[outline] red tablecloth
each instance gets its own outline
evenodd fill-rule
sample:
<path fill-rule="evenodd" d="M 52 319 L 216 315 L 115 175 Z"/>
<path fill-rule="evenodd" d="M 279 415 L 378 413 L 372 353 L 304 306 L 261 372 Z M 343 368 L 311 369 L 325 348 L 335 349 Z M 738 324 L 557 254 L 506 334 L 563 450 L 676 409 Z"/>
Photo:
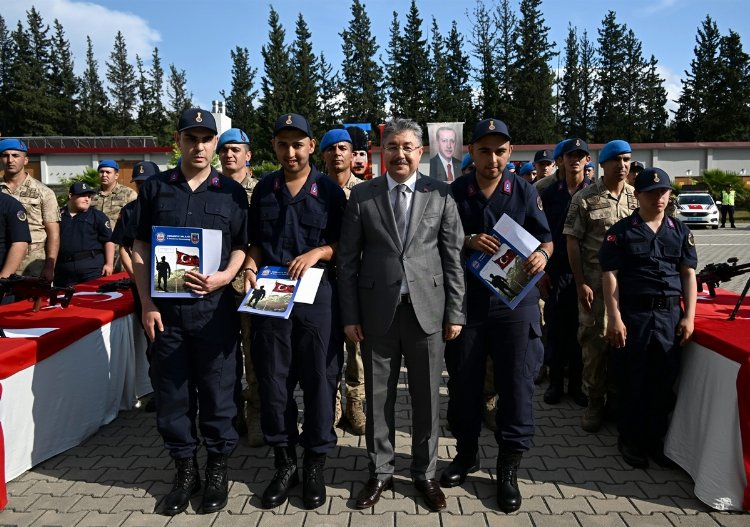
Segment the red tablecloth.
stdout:
<path fill-rule="evenodd" d="M 717 290 L 717 296 L 712 299 L 706 295 L 700 295 L 697 304 L 695 329 L 693 340 L 697 343 L 726 357 L 731 360 L 740 364 L 736 385 L 738 397 L 739 419 L 744 463 L 747 485 L 744 492 L 743 509 L 750 510 L 750 295 L 744 302 L 733 321 L 727 319 L 736 305 L 739 295 L 723 290 Z"/>

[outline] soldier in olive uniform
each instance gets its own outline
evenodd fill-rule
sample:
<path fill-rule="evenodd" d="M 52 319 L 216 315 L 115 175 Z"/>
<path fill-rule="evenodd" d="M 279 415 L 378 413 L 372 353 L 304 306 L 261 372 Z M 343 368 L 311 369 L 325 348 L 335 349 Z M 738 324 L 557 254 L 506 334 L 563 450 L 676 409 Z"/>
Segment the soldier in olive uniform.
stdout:
<path fill-rule="evenodd" d="M 576 284 L 577 294 L 580 305 L 578 339 L 582 349 L 583 371 L 583 383 L 588 392 L 588 405 L 582 418 L 582 429 L 595 433 L 601 426 L 604 414 L 605 397 L 615 383 L 608 379 L 607 368 L 606 315 L 602 289 L 602 271 L 599 260 L 599 252 L 607 230 L 619 220 L 630 215 L 638 206 L 633 187 L 626 183 L 631 157 L 631 147 L 626 141 L 617 140 L 606 143 L 598 158 L 604 174 L 595 183 L 573 195 L 562 233 L 567 236 L 567 249 L 570 266 Z M 565 158 L 580 150 L 584 143 L 577 139 L 578 147 L 575 142 L 568 142 L 563 149 Z"/>
<path fill-rule="evenodd" d="M 28 174 L 25 170 L 28 160 L 28 149 L 25 143 L 17 139 L 5 139 L 0 141 L 0 166 L 4 171 L 3 178 L 0 182 L 0 191 L 13 197 L 22 203 L 25 209 L 32 240 L 26 256 L 17 270 L 17 274 L 28 276 L 39 276 L 51 282 L 54 276 L 54 270 L 60 246 L 60 215 L 55 195 L 51 189 Z"/>
<path fill-rule="evenodd" d="M 111 225 L 116 225 L 117 220 L 123 207 L 137 198 L 137 193 L 133 189 L 118 183 L 119 175 L 119 164 L 113 160 L 102 160 L 99 164 L 97 170 L 99 174 L 101 185 L 99 191 L 91 198 L 91 206 L 96 208 L 104 213 L 109 219 Z M 118 245 L 115 249 L 115 258 L 114 269 L 116 273 L 121 270 L 121 265 Z"/>

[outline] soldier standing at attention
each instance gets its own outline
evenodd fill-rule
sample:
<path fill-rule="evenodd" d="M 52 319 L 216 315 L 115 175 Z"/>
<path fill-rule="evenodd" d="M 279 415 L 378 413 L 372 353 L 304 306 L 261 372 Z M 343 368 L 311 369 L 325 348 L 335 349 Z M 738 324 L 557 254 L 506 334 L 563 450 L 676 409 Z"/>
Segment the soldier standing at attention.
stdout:
<path fill-rule="evenodd" d="M 124 185 L 119 184 L 119 164 L 113 160 L 102 160 L 99 164 L 97 170 L 99 174 L 101 184 L 100 188 L 92 198 L 91 205 L 103 212 L 109 219 L 112 225 L 116 223 L 121 209 L 128 203 L 134 201 L 137 197 L 137 193 L 132 189 Z"/>
<path fill-rule="evenodd" d="M 60 215 L 55 193 L 48 187 L 28 174 L 25 170 L 28 160 L 28 149 L 25 143 L 17 139 L 2 139 L 0 143 L 0 166 L 4 171 L 3 179 L 0 183 L 0 191 L 11 196 L 20 201 L 26 211 L 27 218 L 32 240 L 27 253 L 16 272 L 25 276 L 39 276 L 48 281 L 52 281 L 60 243 L 60 232 L 59 228 Z"/>

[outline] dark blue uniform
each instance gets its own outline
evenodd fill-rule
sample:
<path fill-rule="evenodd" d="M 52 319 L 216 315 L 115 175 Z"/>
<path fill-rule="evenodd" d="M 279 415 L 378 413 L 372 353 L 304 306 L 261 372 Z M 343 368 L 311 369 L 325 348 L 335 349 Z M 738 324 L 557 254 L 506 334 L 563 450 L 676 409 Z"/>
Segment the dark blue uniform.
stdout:
<path fill-rule="evenodd" d="M 0 194 L 0 269 L 4 266 L 8 250 L 13 243 L 20 242 L 31 243 L 31 238 L 25 209 L 19 201 L 5 194 Z M 14 274 L 16 270 L 12 269 L 10 274 Z"/>
<path fill-rule="evenodd" d="M 548 331 L 547 348 L 548 348 L 551 383 L 558 383 L 562 388 L 565 365 L 569 365 L 569 392 L 581 390 L 582 363 L 581 348 L 577 338 L 578 326 L 578 303 L 576 284 L 569 264 L 566 237 L 563 233 L 565 221 L 572 196 L 568 190 L 567 182 L 562 180 L 544 189 L 541 194 L 544 211 L 550 227 L 554 249 L 545 270 L 549 276 L 551 284 L 549 295 L 544 307 L 544 316 Z M 585 176 L 577 191 L 588 186 L 592 182 Z"/>
<path fill-rule="evenodd" d="M 697 256 L 692 235 L 687 227 L 677 219 L 666 216 L 655 234 L 641 218 L 637 210 L 629 217 L 621 220 L 611 227 L 606 236 L 599 255 L 603 271 L 616 271 L 619 293 L 619 307 L 627 332 L 625 347 L 614 351 L 614 358 L 619 384 L 620 419 L 618 424 L 621 441 L 648 449 L 660 442 L 667 430 L 667 418 L 674 405 L 673 385 L 678 372 L 680 338 L 675 332 L 682 315 L 680 301 L 681 290 L 680 267 L 696 268 Z"/>
<path fill-rule="evenodd" d="M 232 287 L 224 287 L 199 299 L 153 299 L 161 314 L 164 331 L 158 332 L 150 349 L 151 357 L 150 373 L 157 408 L 157 426 L 172 457 L 178 459 L 193 457 L 198 447 L 196 417 L 208 454 L 224 455 L 230 454 L 239 439 L 234 424 L 237 415 L 238 351 L 239 324 Z M 151 244 L 152 226 L 196 227 L 221 230 L 222 242 L 220 270 L 227 266 L 232 249 L 247 247 L 247 199 L 244 189 L 237 183 L 212 169 L 206 181 L 193 191 L 178 168 L 155 175 L 145 182 L 140 190 L 136 207 L 137 226 L 136 239 Z"/>
<path fill-rule="evenodd" d="M 111 240 L 112 233 L 108 218 L 104 213 L 93 207 L 89 207 L 87 211 L 71 215 L 66 206 L 61 210 L 60 233 L 60 248 L 55 269 L 54 283 L 59 286 L 67 286 L 95 279 L 102 276 L 102 269 L 105 263 L 103 245 Z"/>
<path fill-rule="evenodd" d="M 255 366 L 261 400 L 261 425 L 266 442 L 272 447 L 295 446 L 298 442 L 311 454 L 326 454 L 336 445 L 336 435 L 333 429 L 334 396 L 343 361 L 343 347 L 330 345 L 332 330 L 338 328 L 337 303 L 335 299 L 331 273 L 325 272 L 313 304 L 295 304 L 288 320 L 273 317 L 253 316 L 252 360 Z M 262 265 L 285 266 L 295 257 L 316 247 L 337 242 L 340 234 L 341 220 L 346 200 L 344 193 L 335 182 L 312 167 L 306 182 L 295 197 L 290 194 L 282 171 L 274 172 L 264 177 L 254 189 L 249 213 L 250 245 L 262 248 Z M 302 436 L 298 438 L 297 425 L 298 408 L 293 393 L 297 382 L 302 386 L 305 414 Z"/>
<path fill-rule="evenodd" d="M 117 245 L 132 247 L 134 241 L 136 225 L 133 221 L 136 205 L 136 201 L 132 201 L 123 206 L 121 210 L 117 221 L 113 229 L 111 241 Z"/>
<path fill-rule="evenodd" d="M 537 289 L 533 288 L 514 310 L 510 309 L 471 273 L 467 273 L 467 323 L 457 339 L 447 342 L 445 354 L 446 365 L 450 378 L 448 384 L 449 392 L 448 419 L 457 442 L 458 455 L 470 459 L 477 452 L 481 423 L 482 390 L 487 353 L 493 358 L 495 386 L 499 396 L 496 418 L 497 426 L 495 437 L 502 450 L 509 452 L 522 452 L 530 448 L 534 429 L 532 403 L 534 387 L 533 380 L 541 365 L 543 354 Z M 506 170 L 492 196 L 487 200 L 478 187 L 475 173 L 456 179 L 451 186 L 465 233 L 488 233 L 504 213 L 508 215 L 542 242 L 550 242 L 551 235 L 539 196 L 531 184 Z"/>

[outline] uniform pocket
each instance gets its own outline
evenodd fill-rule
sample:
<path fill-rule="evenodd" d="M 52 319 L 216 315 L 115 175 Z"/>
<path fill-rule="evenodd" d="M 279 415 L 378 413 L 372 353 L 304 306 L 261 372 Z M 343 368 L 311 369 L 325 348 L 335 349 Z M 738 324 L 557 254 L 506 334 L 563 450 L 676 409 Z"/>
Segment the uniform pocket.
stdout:
<path fill-rule="evenodd" d="M 229 208 L 226 204 L 220 203 L 206 203 L 205 207 L 205 211 L 207 222 L 213 229 L 222 230 L 227 230 L 229 225 L 229 219 L 230 215 Z"/>
<path fill-rule="evenodd" d="M 319 245 L 321 241 L 321 232 L 325 229 L 327 222 L 327 213 L 304 212 L 300 217 L 300 221 L 302 228 L 302 233 L 308 243 L 315 246 Z"/>

